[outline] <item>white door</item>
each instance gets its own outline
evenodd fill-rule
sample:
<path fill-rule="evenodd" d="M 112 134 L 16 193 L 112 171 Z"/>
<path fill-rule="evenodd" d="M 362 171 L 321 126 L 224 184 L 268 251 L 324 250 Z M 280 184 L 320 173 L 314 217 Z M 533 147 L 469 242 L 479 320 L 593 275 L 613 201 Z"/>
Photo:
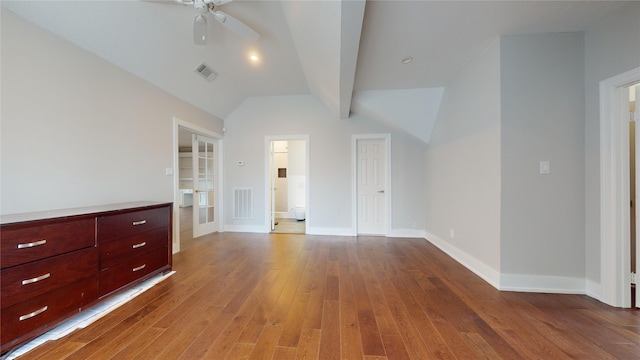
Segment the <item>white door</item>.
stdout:
<path fill-rule="evenodd" d="M 387 203 L 387 166 L 386 143 L 384 139 L 362 139 L 357 141 L 357 230 L 358 234 L 382 235 L 386 235 Z"/>
<path fill-rule="evenodd" d="M 217 175 L 216 171 L 217 161 L 217 156 L 216 141 L 205 137 L 193 134 L 192 139 L 192 145 L 194 181 L 193 222 L 193 238 L 198 237 L 218 230 L 218 224 L 216 220 L 217 188 Z"/>

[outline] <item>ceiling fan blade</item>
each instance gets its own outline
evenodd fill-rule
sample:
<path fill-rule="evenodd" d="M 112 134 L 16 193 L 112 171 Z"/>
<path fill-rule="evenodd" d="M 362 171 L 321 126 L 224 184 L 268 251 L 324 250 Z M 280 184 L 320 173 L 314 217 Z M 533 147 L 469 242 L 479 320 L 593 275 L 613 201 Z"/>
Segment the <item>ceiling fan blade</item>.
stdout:
<path fill-rule="evenodd" d="M 206 17 L 201 14 L 197 14 L 194 19 L 193 30 L 193 39 L 195 44 L 200 45 L 205 45 L 207 41 L 208 29 L 206 19 Z"/>
<path fill-rule="evenodd" d="M 232 0 L 206 0 L 204 1 L 208 3 L 212 3 L 216 6 L 223 5 L 227 3 L 234 1 Z"/>
<path fill-rule="evenodd" d="M 193 5 L 194 3 L 194 1 L 192 0 L 173 0 L 177 3 L 183 5 Z"/>
<path fill-rule="evenodd" d="M 260 37 L 260 35 L 248 26 L 230 15 L 226 13 L 219 11 L 214 11 L 213 13 L 216 19 L 229 29 L 253 41 L 257 41 Z"/>

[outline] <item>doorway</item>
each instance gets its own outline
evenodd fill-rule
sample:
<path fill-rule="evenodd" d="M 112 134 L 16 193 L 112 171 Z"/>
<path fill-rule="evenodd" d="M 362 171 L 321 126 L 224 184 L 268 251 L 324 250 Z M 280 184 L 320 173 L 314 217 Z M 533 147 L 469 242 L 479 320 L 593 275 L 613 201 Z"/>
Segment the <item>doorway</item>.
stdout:
<path fill-rule="evenodd" d="M 371 235 L 384 236 L 388 234 L 390 225 L 391 185 L 390 167 L 391 161 L 390 134 L 380 135 L 355 135 L 352 140 L 353 156 L 352 167 L 354 182 L 353 190 L 354 196 L 353 204 L 355 231 L 356 235 Z"/>
<path fill-rule="evenodd" d="M 610 305 L 627 308 L 631 306 L 631 285 L 632 280 L 631 265 L 631 212 L 629 204 L 631 203 L 631 188 L 629 138 L 629 87 L 640 82 L 640 68 L 636 68 L 611 78 L 601 81 L 599 86 L 600 98 L 600 256 L 600 275 L 601 281 L 599 288 L 594 286 L 586 290 L 599 294 L 598 299 Z M 638 287 L 635 291 L 637 299 Z M 638 247 L 635 252 L 637 258 Z M 636 274 L 638 267 L 636 262 Z"/>
<path fill-rule="evenodd" d="M 219 210 L 217 202 L 219 192 L 218 179 L 219 163 L 218 148 L 218 141 L 214 139 L 200 135 L 192 134 L 192 177 L 193 201 L 192 205 L 193 235 L 194 238 L 218 231 L 218 214 Z"/>
<path fill-rule="evenodd" d="M 308 168 L 309 161 L 308 150 L 308 136 L 284 136 L 278 137 L 272 136 L 266 138 L 267 154 L 266 166 L 267 172 L 266 177 L 267 195 L 269 231 L 275 233 L 286 233 L 305 234 L 309 217 Z"/>
<path fill-rule="evenodd" d="M 205 202 L 205 220 L 215 220 L 216 227 L 204 229 L 195 234 L 196 228 L 202 218 L 200 210 L 194 211 L 194 202 L 198 202 L 199 193 L 195 191 L 198 184 L 208 182 L 214 184 L 216 189 L 222 189 L 222 158 L 223 144 L 222 135 L 178 118 L 174 118 L 174 179 L 174 186 L 173 253 L 181 251 L 181 239 L 182 235 L 189 238 L 200 236 L 213 231 L 222 231 L 222 216 L 221 211 L 215 211 L 222 208 L 222 200 L 221 191 L 216 191 L 215 197 L 208 192 L 202 194 L 214 201 Z M 205 171 L 199 180 L 200 175 L 194 175 L 195 170 L 199 170 L 201 162 Z M 196 144 L 198 151 L 194 154 L 194 144 Z M 197 155 L 200 149 L 204 150 L 201 156 Z M 201 144 L 198 139 L 202 140 L 204 136 L 205 142 Z"/>

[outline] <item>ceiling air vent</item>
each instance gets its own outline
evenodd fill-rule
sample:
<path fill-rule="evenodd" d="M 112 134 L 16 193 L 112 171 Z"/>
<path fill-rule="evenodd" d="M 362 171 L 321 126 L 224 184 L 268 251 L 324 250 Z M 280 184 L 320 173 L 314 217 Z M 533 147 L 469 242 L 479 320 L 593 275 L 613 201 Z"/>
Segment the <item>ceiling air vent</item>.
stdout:
<path fill-rule="evenodd" d="M 210 66 L 202 62 L 201 64 L 197 66 L 194 70 L 204 78 L 207 80 L 211 81 L 216 78 L 218 74 L 214 71 L 212 70 Z"/>

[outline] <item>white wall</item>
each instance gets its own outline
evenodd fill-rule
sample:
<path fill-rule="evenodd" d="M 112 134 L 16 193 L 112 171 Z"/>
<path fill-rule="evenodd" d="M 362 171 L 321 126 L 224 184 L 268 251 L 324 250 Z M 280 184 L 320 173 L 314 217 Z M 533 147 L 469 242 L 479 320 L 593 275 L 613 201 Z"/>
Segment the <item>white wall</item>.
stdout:
<path fill-rule="evenodd" d="M 584 37 L 582 33 L 505 36 L 492 45 L 446 87 L 440 112 L 426 156 L 426 220 L 427 238 L 500 289 L 569 292 L 585 292 L 585 287 L 584 152 Z M 551 175 L 539 175 L 540 160 L 551 161 Z M 450 229 L 455 230 L 455 239 L 450 236 Z"/>
<path fill-rule="evenodd" d="M 395 133 L 363 116 L 353 115 L 347 120 L 337 119 L 324 105 L 311 95 L 252 98 L 248 99 L 226 119 L 224 198 L 231 199 L 233 187 L 249 187 L 254 189 L 252 219 L 240 220 L 232 219 L 232 201 L 225 201 L 225 226 L 226 230 L 266 231 L 265 206 L 265 136 L 296 135 L 309 135 L 310 172 L 308 181 L 309 201 L 307 205 L 307 233 L 350 234 L 353 228 L 351 221 L 351 134 L 392 133 L 393 190 L 393 217 L 398 220 L 393 222 L 392 229 L 409 229 L 417 232 L 423 229 L 424 210 L 422 185 L 425 179 L 421 168 L 423 146 L 399 133 Z M 245 166 L 236 166 L 238 160 L 245 160 Z"/>
<path fill-rule="evenodd" d="M 297 140 L 288 141 L 288 168 L 287 172 L 288 182 L 288 210 L 291 211 L 291 209 L 297 206 L 304 207 L 306 202 L 306 145 L 305 141 Z M 293 213 L 289 214 L 293 217 Z"/>
<path fill-rule="evenodd" d="M 286 147 L 287 141 L 276 141 L 276 143 L 282 144 L 283 149 L 278 149 L 278 145 L 274 145 L 274 178 L 275 182 L 274 187 L 275 187 L 274 196 L 275 196 L 274 203 L 275 212 L 281 213 L 288 212 L 288 202 L 289 204 L 288 196 L 289 192 L 288 191 L 289 183 L 288 174 L 284 177 L 280 177 L 278 172 L 280 168 L 284 168 L 286 170 L 288 167 L 288 153 Z"/>
<path fill-rule="evenodd" d="M 427 239 L 435 243 L 464 264 L 473 269 L 497 287 L 500 268 L 500 52 L 500 43 L 496 40 L 486 51 L 448 84 L 445 89 L 439 115 L 426 154 L 426 221 Z M 450 237 L 450 229 L 454 229 L 454 238 Z"/>
<path fill-rule="evenodd" d="M 507 36 L 501 38 L 501 239 L 501 288 L 533 289 L 537 286 L 548 287 L 567 292 L 584 291 L 584 124 L 584 50 L 582 33 L 556 33 L 537 35 Z M 539 175 L 539 164 L 541 160 L 550 161 L 551 174 Z"/>
<path fill-rule="evenodd" d="M 76 46 L 37 27 L 2 9 L 1 56 L 2 71 L 1 144 L 1 213 L 5 214 L 141 200 L 173 201 L 173 178 L 165 175 L 165 168 L 173 166 L 173 116 L 222 134 L 222 121 Z"/>
<path fill-rule="evenodd" d="M 600 284 L 600 170 L 599 157 L 600 145 L 599 138 L 600 134 L 599 127 L 599 82 L 640 66 L 640 53 L 637 48 L 640 37 L 640 3 L 633 3 L 599 23 L 592 26 L 585 32 L 585 116 L 586 120 L 585 133 L 585 177 L 586 271 L 587 283 Z"/>

